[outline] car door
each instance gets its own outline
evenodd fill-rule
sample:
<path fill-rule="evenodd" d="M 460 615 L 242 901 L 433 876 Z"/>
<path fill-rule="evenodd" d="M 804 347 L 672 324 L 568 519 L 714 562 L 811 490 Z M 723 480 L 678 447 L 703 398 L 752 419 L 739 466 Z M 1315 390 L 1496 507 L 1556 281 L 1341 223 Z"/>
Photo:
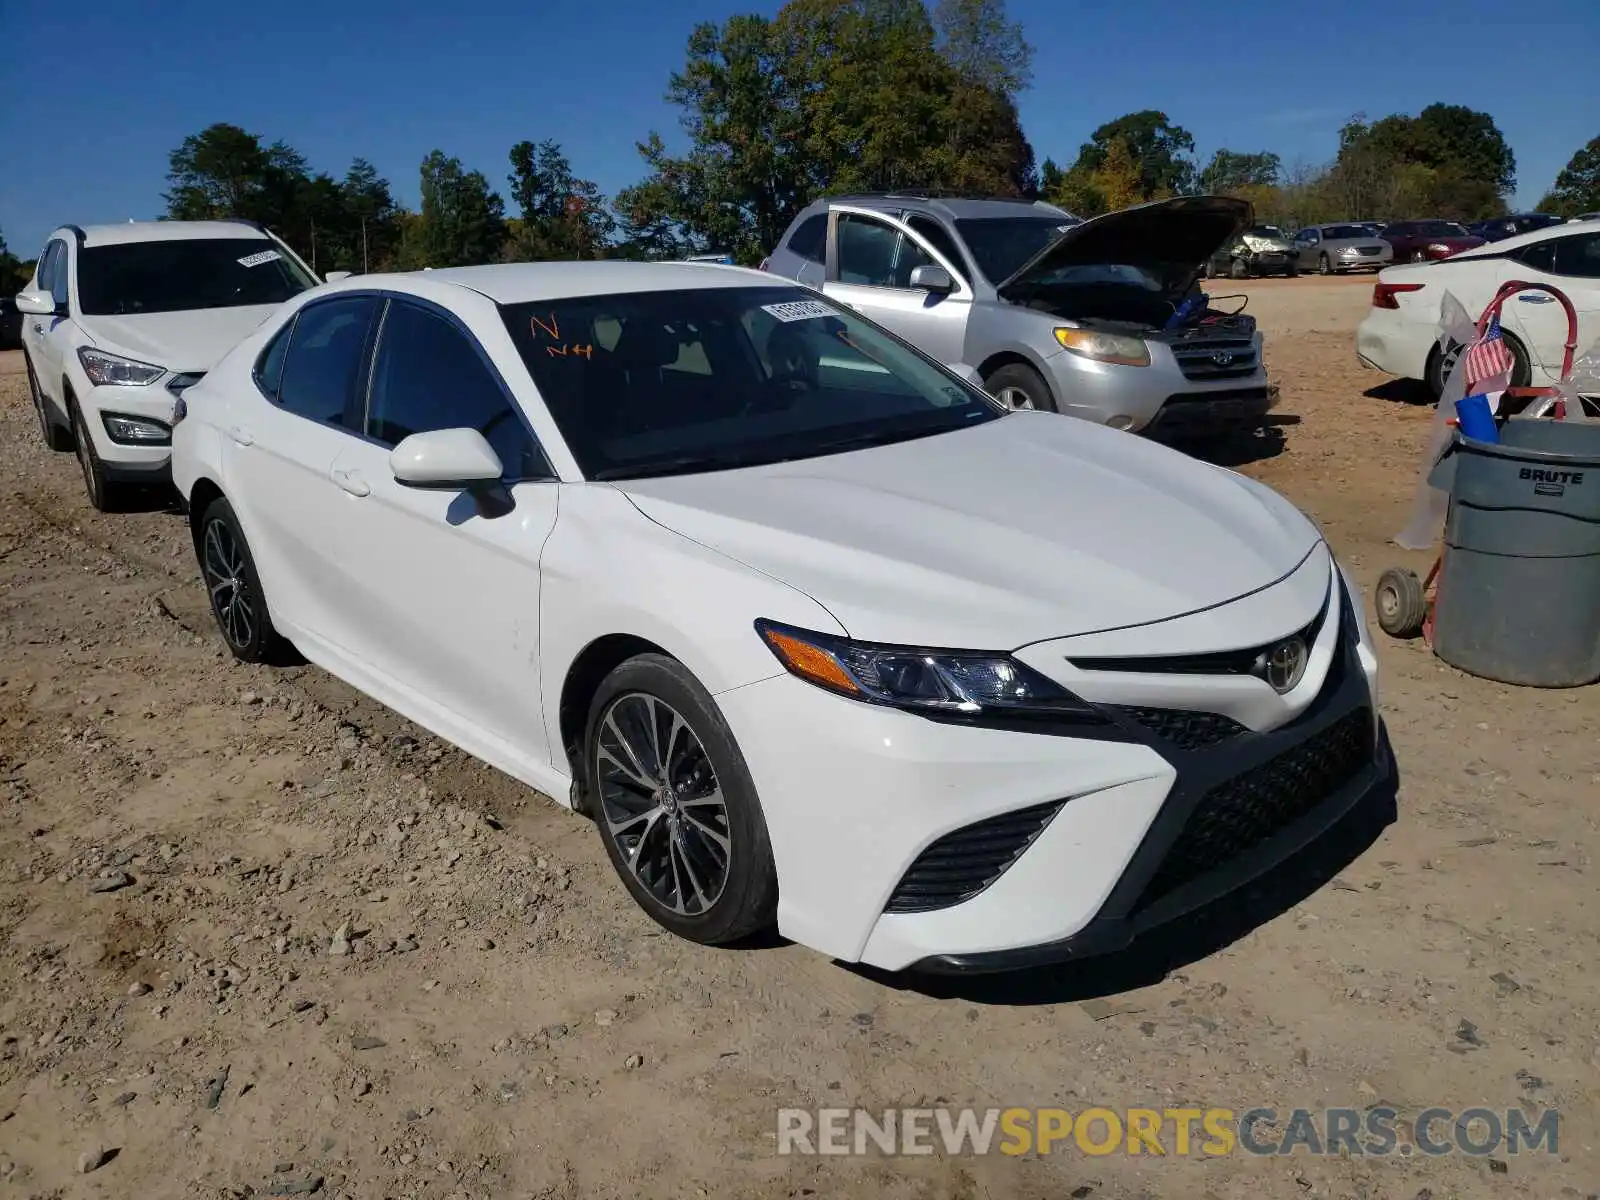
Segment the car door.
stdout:
<path fill-rule="evenodd" d="M 1313 267 L 1316 262 L 1317 249 L 1321 239 L 1319 230 L 1307 228 L 1296 234 L 1295 241 L 1297 264 L 1301 269 Z"/>
<path fill-rule="evenodd" d="M 1577 313 L 1578 331 L 1575 356 L 1582 356 L 1600 340 L 1600 232 L 1587 232 L 1549 239 L 1521 248 L 1514 263 L 1508 263 L 1506 275 L 1556 287 L 1568 297 Z M 1511 327 L 1520 336 L 1535 361 L 1553 381 L 1560 377 L 1565 345 L 1569 337 L 1569 325 L 1564 308 L 1548 292 L 1526 291 L 1515 294 L 1505 305 Z"/>
<path fill-rule="evenodd" d="M 306 305 L 262 351 L 254 370 L 255 393 L 232 399 L 228 413 L 221 416 L 224 471 L 229 499 L 242 521 L 274 620 L 292 640 L 302 632 L 340 647 L 350 640 L 361 616 L 337 583 L 350 536 L 349 496 L 336 485 L 332 472 L 338 454 L 357 438 L 368 348 L 383 301 L 373 293 L 343 294 Z"/>
<path fill-rule="evenodd" d="M 70 352 L 66 345 L 70 340 L 70 317 L 23 314 L 23 339 L 41 388 L 64 409 L 63 380 L 66 353 Z M 69 299 L 68 281 L 67 245 L 59 239 L 51 239 L 39 261 L 35 281 L 38 290 L 50 293 L 63 311 Z"/>
<path fill-rule="evenodd" d="M 350 539 L 341 546 L 338 569 L 346 601 L 361 619 L 348 628 L 347 648 L 367 673 L 453 723 L 479 729 L 539 762 L 548 757 L 538 672 L 541 549 L 556 520 L 559 485 L 509 388 L 477 342 L 455 316 L 420 300 L 392 297 L 380 327 L 373 359 L 363 439 L 348 439 L 332 468 L 346 492 Z M 395 482 L 389 461 L 392 448 L 410 434 L 462 426 L 482 432 L 504 464 L 508 509 L 484 511 L 469 493 L 414 489 Z"/>
<path fill-rule="evenodd" d="M 962 363 L 973 293 L 960 268 L 933 249 L 926 240 L 901 221 L 869 209 L 836 204 L 831 211 L 827 248 L 827 271 L 824 294 L 874 320 L 942 363 Z M 910 276 L 918 266 L 940 266 L 950 273 L 956 289 L 947 295 L 910 287 Z"/>

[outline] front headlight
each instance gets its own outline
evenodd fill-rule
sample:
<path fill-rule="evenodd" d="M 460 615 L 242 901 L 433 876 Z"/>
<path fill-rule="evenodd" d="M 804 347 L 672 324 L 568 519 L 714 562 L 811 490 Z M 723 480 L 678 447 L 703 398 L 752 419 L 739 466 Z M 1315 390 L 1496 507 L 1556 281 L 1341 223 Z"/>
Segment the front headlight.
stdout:
<path fill-rule="evenodd" d="M 1066 350 L 1091 360 L 1131 366 L 1147 366 L 1151 360 L 1148 345 L 1140 338 L 1077 328 L 1057 327 L 1054 331 L 1055 340 Z"/>
<path fill-rule="evenodd" d="M 758 619 L 755 629 L 787 671 L 806 681 L 850 698 L 945 718 L 1026 717 L 1064 719 L 1086 723 L 1105 723 L 1109 718 L 1042 675 L 1004 653 L 941 650 L 858 642 Z"/>
<path fill-rule="evenodd" d="M 1449 254 L 1452 249 L 1448 246 L 1440 243 L 1428 244 L 1427 250 L 1442 254 Z"/>
<path fill-rule="evenodd" d="M 112 385 L 141 386 L 151 384 L 167 373 L 164 367 L 141 362 L 87 347 L 80 347 L 77 352 L 81 364 L 91 383 L 96 386 Z"/>

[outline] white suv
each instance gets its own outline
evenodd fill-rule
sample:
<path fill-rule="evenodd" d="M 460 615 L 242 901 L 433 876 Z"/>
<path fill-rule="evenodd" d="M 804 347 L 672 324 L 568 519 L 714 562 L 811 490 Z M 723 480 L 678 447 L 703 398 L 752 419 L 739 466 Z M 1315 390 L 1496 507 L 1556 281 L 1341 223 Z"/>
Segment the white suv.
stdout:
<path fill-rule="evenodd" d="M 91 504 L 102 511 L 115 506 L 121 487 L 161 482 L 168 480 L 173 406 L 177 396 L 284 301 L 317 284 L 315 276 L 289 248 L 262 227 L 243 221 L 164 222 L 58 228 L 41 253 L 32 285 L 16 296 L 29 384 L 44 439 L 53 450 L 77 452 Z"/>

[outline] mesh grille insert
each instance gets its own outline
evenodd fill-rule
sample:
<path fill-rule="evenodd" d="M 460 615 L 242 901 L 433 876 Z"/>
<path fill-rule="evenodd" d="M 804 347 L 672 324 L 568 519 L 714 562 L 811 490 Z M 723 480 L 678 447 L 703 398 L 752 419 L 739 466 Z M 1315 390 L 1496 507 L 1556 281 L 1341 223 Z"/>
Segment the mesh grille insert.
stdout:
<path fill-rule="evenodd" d="M 946 834 L 927 847 L 906 871 L 886 905 L 885 913 L 908 913 L 932 911 L 958 904 L 986 890 L 1011 866 L 1066 802 L 1057 800 L 995 816 Z"/>

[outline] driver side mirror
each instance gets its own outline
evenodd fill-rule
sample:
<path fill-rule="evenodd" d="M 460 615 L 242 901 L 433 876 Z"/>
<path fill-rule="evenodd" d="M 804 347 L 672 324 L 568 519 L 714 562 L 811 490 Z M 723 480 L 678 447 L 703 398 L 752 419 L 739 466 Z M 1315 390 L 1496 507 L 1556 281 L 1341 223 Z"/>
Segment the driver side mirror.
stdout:
<path fill-rule="evenodd" d="M 323 276 L 323 283 L 334 283 L 352 277 L 353 272 L 347 271 L 330 271 Z"/>
<path fill-rule="evenodd" d="M 462 427 L 422 432 L 405 437 L 391 452 L 390 465 L 396 482 L 404 486 L 425 490 L 472 491 L 482 490 L 499 484 L 504 473 L 504 467 L 496 452 L 476 429 Z"/>
<path fill-rule="evenodd" d="M 935 294 L 947 295 L 955 291 L 955 284 L 949 272 L 943 267 L 931 263 L 914 268 L 909 277 L 909 285 L 912 290 L 923 290 Z"/>
<path fill-rule="evenodd" d="M 31 289 L 18 293 L 15 297 L 16 307 L 20 313 L 41 316 L 49 316 L 66 315 L 59 311 L 52 294 L 41 290 Z"/>

